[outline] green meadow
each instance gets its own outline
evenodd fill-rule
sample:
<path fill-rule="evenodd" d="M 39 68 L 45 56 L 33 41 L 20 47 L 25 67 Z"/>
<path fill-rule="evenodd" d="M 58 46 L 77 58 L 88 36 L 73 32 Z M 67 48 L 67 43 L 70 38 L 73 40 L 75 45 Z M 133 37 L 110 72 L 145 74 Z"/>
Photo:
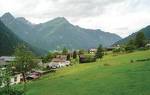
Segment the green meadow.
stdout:
<path fill-rule="evenodd" d="M 99 60 L 96 61 L 98 62 L 86 64 L 76 64 L 72 66 L 60 69 L 54 73 L 51 73 L 44 76 L 37 80 L 30 82 L 28 82 L 27 91 L 27 95 L 150 95 L 150 61 L 136 62 L 135 60 L 141 59 L 150 58 L 150 50 L 146 50 L 148 51 L 138 51 L 133 53 L 123 54 L 122 54 L 115 56 L 112 54 L 105 55 L 103 59 Z M 131 62 L 132 59 L 135 62 Z"/>

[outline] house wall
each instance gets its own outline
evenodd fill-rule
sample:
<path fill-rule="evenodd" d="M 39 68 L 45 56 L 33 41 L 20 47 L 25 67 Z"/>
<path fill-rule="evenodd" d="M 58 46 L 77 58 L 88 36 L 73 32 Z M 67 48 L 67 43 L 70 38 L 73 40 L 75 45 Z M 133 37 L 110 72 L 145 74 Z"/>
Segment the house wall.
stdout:
<path fill-rule="evenodd" d="M 21 82 L 21 74 L 16 74 L 18 75 L 13 76 L 10 81 L 11 83 L 11 85 L 17 84 Z"/>

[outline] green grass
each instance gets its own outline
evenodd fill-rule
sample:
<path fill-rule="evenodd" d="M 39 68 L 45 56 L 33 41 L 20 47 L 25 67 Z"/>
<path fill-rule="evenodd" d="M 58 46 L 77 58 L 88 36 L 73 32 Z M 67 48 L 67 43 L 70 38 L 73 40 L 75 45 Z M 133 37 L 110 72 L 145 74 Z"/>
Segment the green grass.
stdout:
<path fill-rule="evenodd" d="M 130 63 L 130 60 L 134 60 L 146 58 L 150 58 L 150 50 L 148 51 L 141 51 L 133 53 L 119 55 L 117 56 L 113 56 L 110 54 L 106 56 L 101 60 L 97 61 L 96 63 L 86 64 L 77 64 L 73 66 L 61 69 L 55 73 L 51 73 L 42 77 L 41 79 L 28 83 L 28 88 L 27 95 L 150 95 L 150 61 Z M 109 64 L 109 66 L 104 66 L 104 64 Z"/>

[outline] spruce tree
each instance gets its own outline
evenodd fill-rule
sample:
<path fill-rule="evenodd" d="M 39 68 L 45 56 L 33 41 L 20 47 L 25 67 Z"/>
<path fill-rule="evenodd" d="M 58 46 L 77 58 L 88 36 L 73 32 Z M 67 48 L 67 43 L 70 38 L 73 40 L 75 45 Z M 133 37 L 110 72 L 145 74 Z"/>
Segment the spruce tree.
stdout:
<path fill-rule="evenodd" d="M 75 50 L 73 53 L 73 59 L 76 59 L 77 57 L 77 52 Z"/>
<path fill-rule="evenodd" d="M 146 39 L 144 33 L 142 32 L 138 32 L 135 39 L 135 44 L 137 48 L 144 47 L 146 43 Z"/>
<path fill-rule="evenodd" d="M 103 45 L 99 45 L 98 49 L 97 47 L 97 53 L 96 51 L 95 57 L 101 59 L 103 57 L 104 53 L 102 46 Z"/>

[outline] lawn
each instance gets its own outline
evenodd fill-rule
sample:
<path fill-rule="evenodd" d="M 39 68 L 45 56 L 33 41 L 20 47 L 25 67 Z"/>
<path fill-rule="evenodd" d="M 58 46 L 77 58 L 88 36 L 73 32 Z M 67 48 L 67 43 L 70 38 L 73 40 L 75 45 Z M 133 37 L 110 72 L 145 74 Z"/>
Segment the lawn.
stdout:
<path fill-rule="evenodd" d="M 129 61 L 134 60 L 146 58 L 150 58 L 150 50 L 148 51 L 140 51 L 132 53 L 119 55 L 118 56 L 114 56 L 110 54 L 105 56 L 102 60 L 98 60 L 97 62 L 89 64 L 77 64 L 70 67 L 60 69 L 55 73 L 51 73 L 42 77 L 38 80 L 33 81 L 28 83 L 28 88 L 27 95 L 150 95 L 150 61 L 140 62 L 134 62 L 132 63 Z"/>

